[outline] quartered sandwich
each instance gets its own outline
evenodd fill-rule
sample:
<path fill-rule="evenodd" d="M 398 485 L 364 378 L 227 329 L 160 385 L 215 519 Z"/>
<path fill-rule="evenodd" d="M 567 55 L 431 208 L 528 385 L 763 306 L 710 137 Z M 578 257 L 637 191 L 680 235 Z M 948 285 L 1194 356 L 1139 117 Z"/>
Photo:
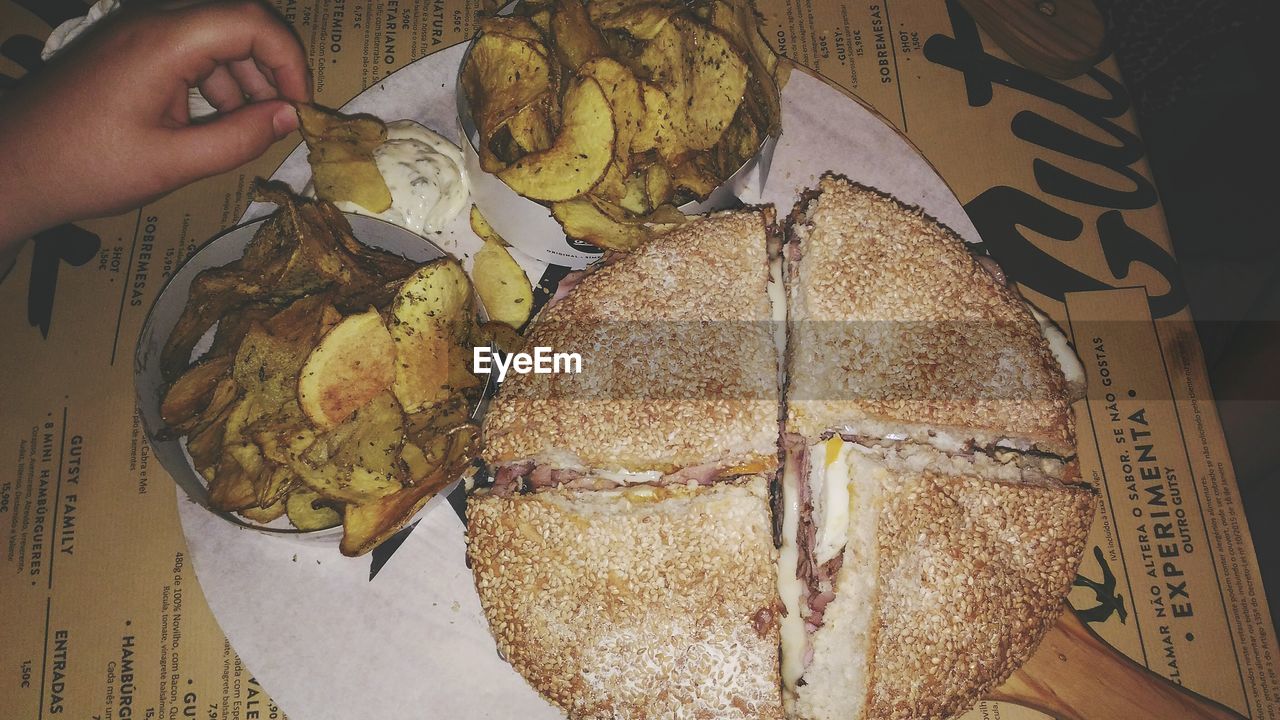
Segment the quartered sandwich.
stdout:
<path fill-rule="evenodd" d="M 468 497 L 468 552 L 480 599 L 500 652 L 537 691 L 575 718 L 782 718 L 775 549 L 769 492 L 778 463 L 779 356 L 771 297 L 781 301 L 781 278 L 771 278 L 768 246 L 771 209 L 718 214 L 690 222 L 586 277 L 567 297 L 541 312 L 525 344 L 582 354 L 582 373 L 575 375 L 529 374 L 508 377 L 488 412 L 483 428 L 494 484 Z"/>
<path fill-rule="evenodd" d="M 468 499 L 468 550 L 480 598 L 501 653 L 539 692 L 575 718 L 945 718 L 964 711 L 1023 662 L 1061 611 L 1094 512 L 1094 493 L 1078 477 L 1071 403 L 1083 376 L 1062 335 L 978 261 L 955 234 L 888 197 L 832 176 L 793 213 L 786 253 L 786 291 L 768 250 L 772 212 L 756 210 L 715 215 L 690 223 L 593 274 L 536 320 L 526 344 L 582 353 L 582 375 L 519 375 L 506 380 L 485 421 L 486 458 L 496 478 Z M 779 414 L 780 381 L 786 380 L 785 410 Z"/>
<path fill-rule="evenodd" d="M 790 714 L 803 719 L 944 718 L 962 712 L 1024 662 L 1062 610 L 1094 512 L 1094 494 L 1077 476 L 1071 390 L 1082 372 L 1054 327 L 1042 323 L 1018 295 L 980 265 L 960 238 L 923 215 L 873 190 L 828 175 L 793 216 L 787 252 L 788 319 L 786 423 L 779 586 L 783 604 L 782 649 L 784 691 Z"/>

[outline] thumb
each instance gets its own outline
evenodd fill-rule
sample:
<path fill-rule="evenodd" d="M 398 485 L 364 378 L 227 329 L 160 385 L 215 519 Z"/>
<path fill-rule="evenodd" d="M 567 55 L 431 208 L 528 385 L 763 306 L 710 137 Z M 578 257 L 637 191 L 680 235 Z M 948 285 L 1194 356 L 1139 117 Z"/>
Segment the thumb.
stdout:
<path fill-rule="evenodd" d="M 250 104 L 219 116 L 209 121 L 173 130 L 170 145 L 171 154 L 169 166 L 179 175 L 174 179 L 183 184 L 234 169 L 258 157 L 277 141 L 283 138 L 298 127 L 297 113 L 290 104 L 281 100 L 267 100 Z"/>

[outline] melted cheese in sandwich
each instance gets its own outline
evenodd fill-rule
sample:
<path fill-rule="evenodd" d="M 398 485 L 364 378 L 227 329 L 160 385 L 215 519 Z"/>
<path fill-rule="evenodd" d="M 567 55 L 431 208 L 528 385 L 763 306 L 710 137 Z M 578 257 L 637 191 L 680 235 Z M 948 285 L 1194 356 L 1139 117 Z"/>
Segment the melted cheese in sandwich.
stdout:
<path fill-rule="evenodd" d="M 777 576 L 779 594 L 786 612 L 780 622 L 781 648 L 781 672 L 784 689 L 784 702 L 789 712 L 793 703 L 796 684 L 803 674 L 807 639 L 800 606 L 804 590 L 798 576 L 799 547 L 798 540 L 800 511 L 798 483 L 806 481 L 800 477 L 795 463 L 788 461 L 784 466 L 781 488 L 782 492 L 782 527 Z"/>
<path fill-rule="evenodd" d="M 1046 340 L 1053 355 L 1057 361 L 1068 383 L 1081 386 L 1086 382 L 1083 367 L 1064 333 L 1040 311 L 1028 304 L 1033 315 L 1039 324 L 1041 333 Z"/>
<path fill-rule="evenodd" d="M 814 506 L 813 520 L 816 532 L 814 552 L 815 562 L 819 565 L 826 563 L 841 553 L 847 543 L 850 507 L 850 494 L 849 455 L 853 446 L 836 436 L 822 444 L 824 461 L 820 464 L 814 463 L 811 470 L 812 501 Z"/>
<path fill-rule="evenodd" d="M 781 622 L 782 663 L 781 671 L 784 688 L 784 700 L 789 708 L 794 701 L 796 683 L 803 675 L 808 639 L 801 610 L 805 590 L 798 577 L 800 518 L 799 482 L 810 482 L 815 532 L 814 562 L 821 565 L 840 555 L 848 542 L 851 503 L 857 502 L 851 490 L 851 468 L 860 466 L 863 461 L 853 456 L 856 447 L 837 436 L 810 448 L 810 476 L 802 479 L 794 462 L 788 462 L 784 468 L 782 484 L 782 541 L 778 564 L 778 588 L 786 613 Z"/>
<path fill-rule="evenodd" d="M 663 472 L 656 470 L 647 471 L 609 470 L 598 469 L 590 471 L 591 475 L 622 485 L 631 485 L 647 483 L 657 483 L 662 480 Z"/>

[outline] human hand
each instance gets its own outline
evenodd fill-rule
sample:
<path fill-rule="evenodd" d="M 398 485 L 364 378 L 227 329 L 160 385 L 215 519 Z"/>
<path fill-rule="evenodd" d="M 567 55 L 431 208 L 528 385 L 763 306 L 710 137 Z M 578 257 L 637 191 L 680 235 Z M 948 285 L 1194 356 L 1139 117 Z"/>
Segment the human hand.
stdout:
<path fill-rule="evenodd" d="M 129 6 L 106 18 L 0 101 L 0 254 L 37 231 L 68 221 L 112 214 L 140 206 L 192 181 L 233 169 L 255 157 L 297 128 L 297 117 L 289 102 L 307 102 L 312 97 L 303 49 L 290 30 L 264 6 L 248 0 L 191 5 Z M 188 113 L 188 89 L 196 86 L 220 114 L 192 125 Z"/>

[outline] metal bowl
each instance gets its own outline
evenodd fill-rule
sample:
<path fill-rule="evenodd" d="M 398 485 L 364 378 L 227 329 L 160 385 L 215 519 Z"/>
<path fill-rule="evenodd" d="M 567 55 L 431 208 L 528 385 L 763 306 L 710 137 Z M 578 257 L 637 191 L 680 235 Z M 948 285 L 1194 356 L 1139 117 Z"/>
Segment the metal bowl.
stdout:
<path fill-rule="evenodd" d="M 269 534 L 323 538 L 328 542 L 341 535 L 341 525 L 317 531 L 299 531 L 281 517 L 269 524 L 255 523 L 233 513 L 211 507 L 206 482 L 193 466 L 182 439 L 162 439 L 159 433 L 164 427 L 160 410 L 166 386 L 160 372 L 160 355 L 189 298 L 190 286 L 197 274 L 208 268 L 223 266 L 242 257 L 247 245 L 267 218 L 260 218 L 223 232 L 201 248 L 176 270 L 166 283 L 152 306 L 141 330 L 134 358 L 134 376 L 138 410 L 144 430 L 155 457 L 183 491 L 191 500 L 228 521 L 240 526 Z M 447 253 L 426 238 L 386 221 L 352 213 L 344 213 L 355 238 L 366 245 L 391 252 L 420 263 L 444 257 Z M 212 338 L 212 328 L 197 347 L 193 355 L 203 354 Z M 485 315 L 477 297 L 477 309 L 483 320 Z M 472 413 L 481 412 L 478 406 Z"/>
<path fill-rule="evenodd" d="M 532 258 L 554 265 L 580 269 L 598 260 L 603 251 L 588 243 L 568 239 L 559 223 L 553 218 L 546 206 L 518 194 L 495 175 L 484 171 L 480 165 L 478 151 L 479 136 L 461 80 L 461 72 L 474 45 L 473 40 L 462 59 L 455 88 L 464 170 L 471 188 L 472 200 L 495 231 L 513 246 Z M 678 208 L 686 216 L 739 207 L 743 193 L 750 187 L 758 194 L 762 189 L 777 141 L 776 135 L 765 138 L 756 154 L 744 162 L 742 166 L 719 185 L 705 200 L 686 203 Z"/>

